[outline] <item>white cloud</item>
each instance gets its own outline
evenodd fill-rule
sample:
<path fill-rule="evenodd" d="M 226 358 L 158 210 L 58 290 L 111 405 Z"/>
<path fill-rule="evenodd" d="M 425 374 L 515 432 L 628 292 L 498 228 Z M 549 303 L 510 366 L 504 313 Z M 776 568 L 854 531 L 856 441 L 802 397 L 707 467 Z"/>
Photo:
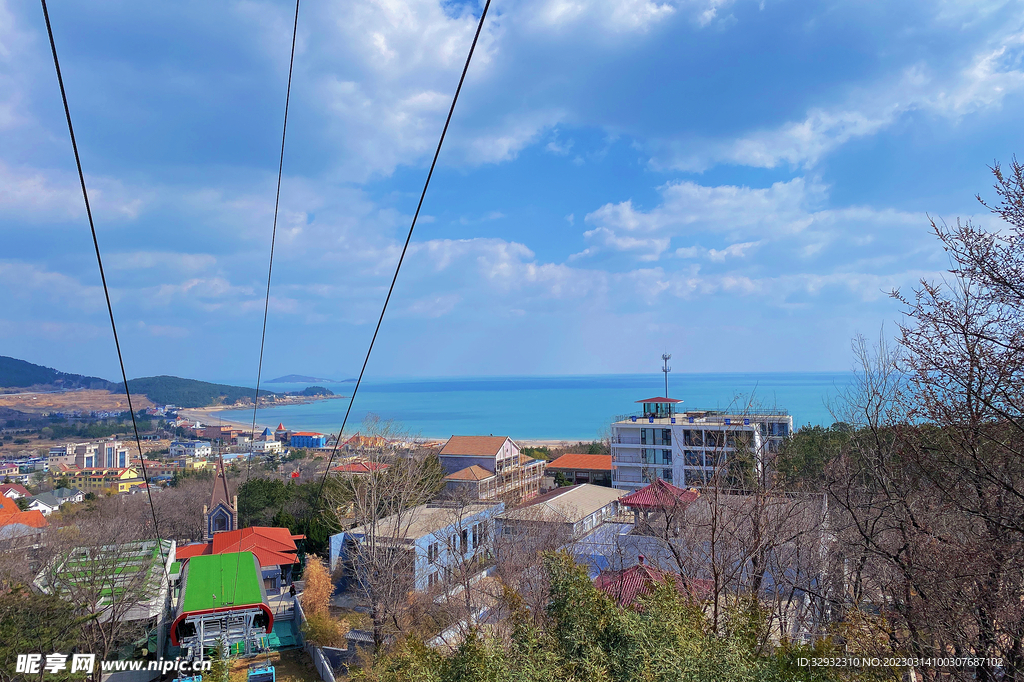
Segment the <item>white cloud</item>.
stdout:
<path fill-rule="evenodd" d="M 994 38 L 974 52 L 960 68 L 948 74 L 934 72 L 924 61 L 909 67 L 896 77 L 854 89 L 840 105 L 811 107 L 802 119 L 741 135 L 733 139 L 711 140 L 653 140 L 644 144 L 652 152 L 651 165 L 658 168 L 699 172 L 721 163 L 772 169 L 783 164 L 806 168 L 814 167 L 827 155 L 853 139 L 874 135 L 888 128 L 909 112 L 920 111 L 957 121 L 964 116 L 999 107 L 1007 96 L 1024 90 L 1024 36 L 1019 26 Z"/>

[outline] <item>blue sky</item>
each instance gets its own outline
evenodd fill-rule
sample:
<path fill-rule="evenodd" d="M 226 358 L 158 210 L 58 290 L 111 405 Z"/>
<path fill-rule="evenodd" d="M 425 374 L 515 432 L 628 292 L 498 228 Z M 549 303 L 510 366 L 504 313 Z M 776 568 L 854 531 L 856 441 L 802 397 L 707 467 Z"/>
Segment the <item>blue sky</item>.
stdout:
<path fill-rule="evenodd" d="M 1024 151 L 1024 2 L 809 3 L 792 0 L 495 0 L 369 370 L 371 376 L 551 374 L 655 372 L 666 349 L 677 372 L 847 370 L 852 336 L 893 329 L 900 309 L 884 292 L 940 275 L 948 263 L 928 231 L 927 215 L 948 220 L 964 217 L 998 228 L 973 196 L 991 194 L 987 165 Z M 256 370 L 293 5 L 288 2 L 61 2 L 50 8 L 130 376 L 169 373 L 201 378 L 252 380 Z M 479 5 L 431 0 L 351 0 L 302 6 L 265 363 L 267 377 L 290 372 L 352 377 L 368 342 L 475 26 Z M 72 371 L 116 377 L 117 366 L 39 6 L 0 1 L 0 353 Z"/>

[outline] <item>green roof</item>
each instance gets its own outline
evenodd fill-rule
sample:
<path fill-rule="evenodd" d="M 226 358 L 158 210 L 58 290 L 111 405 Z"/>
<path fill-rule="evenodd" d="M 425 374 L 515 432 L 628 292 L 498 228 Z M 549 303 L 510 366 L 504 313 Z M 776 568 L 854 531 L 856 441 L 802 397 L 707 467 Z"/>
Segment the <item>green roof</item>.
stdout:
<path fill-rule="evenodd" d="M 186 568 L 185 581 L 185 591 L 182 610 L 186 612 L 205 610 L 231 606 L 253 605 L 263 603 L 262 583 L 257 571 L 254 555 L 250 552 L 213 555 L 203 555 L 190 558 Z"/>

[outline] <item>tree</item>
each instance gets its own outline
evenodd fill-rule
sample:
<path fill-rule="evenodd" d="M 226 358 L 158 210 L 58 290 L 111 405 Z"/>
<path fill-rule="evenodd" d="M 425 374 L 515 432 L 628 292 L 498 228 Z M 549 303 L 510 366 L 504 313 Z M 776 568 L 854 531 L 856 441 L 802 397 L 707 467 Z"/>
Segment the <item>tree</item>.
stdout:
<path fill-rule="evenodd" d="M 0 680 L 7 682 L 25 679 L 22 675 L 14 673 L 18 654 L 36 654 L 69 653 L 77 643 L 82 621 L 76 613 L 75 606 L 55 595 L 37 594 L 22 586 L 0 595 Z M 61 679 L 47 673 L 46 680 Z M 44 675 L 40 674 L 37 679 L 42 680 Z"/>

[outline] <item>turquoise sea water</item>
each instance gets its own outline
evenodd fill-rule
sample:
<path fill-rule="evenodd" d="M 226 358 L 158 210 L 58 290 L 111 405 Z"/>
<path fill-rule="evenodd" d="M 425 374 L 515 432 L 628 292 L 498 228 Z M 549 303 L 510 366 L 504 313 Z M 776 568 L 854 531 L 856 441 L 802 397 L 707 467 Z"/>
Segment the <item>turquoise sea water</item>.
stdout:
<path fill-rule="evenodd" d="M 345 433 L 355 433 L 367 412 L 398 420 L 411 435 L 432 438 L 446 438 L 451 435 L 507 435 L 516 439 L 557 440 L 589 440 L 601 437 L 616 416 L 638 411 L 635 401 L 664 394 L 664 381 L 661 374 L 546 377 L 514 377 L 363 380 Z M 759 406 L 787 409 L 794 418 L 794 425 L 817 424 L 827 425 L 834 422 L 825 404 L 853 379 L 852 373 L 745 373 L 671 374 L 669 387 L 670 397 L 683 399 L 682 408 L 733 408 L 744 405 L 752 397 Z M 258 423 L 274 427 L 280 422 L 292 430 L 338 431 L 349 401 L 336 399 L 259 410 Z M 218 413 L 226 420 L 250 422 L 252 411 L 229 410 Z M 350 396 L 354 383 L 326 384 L 333 392 Z M 272 384 L 265 387 L 274 391 L 299 390 L 306 384 Z"/>

